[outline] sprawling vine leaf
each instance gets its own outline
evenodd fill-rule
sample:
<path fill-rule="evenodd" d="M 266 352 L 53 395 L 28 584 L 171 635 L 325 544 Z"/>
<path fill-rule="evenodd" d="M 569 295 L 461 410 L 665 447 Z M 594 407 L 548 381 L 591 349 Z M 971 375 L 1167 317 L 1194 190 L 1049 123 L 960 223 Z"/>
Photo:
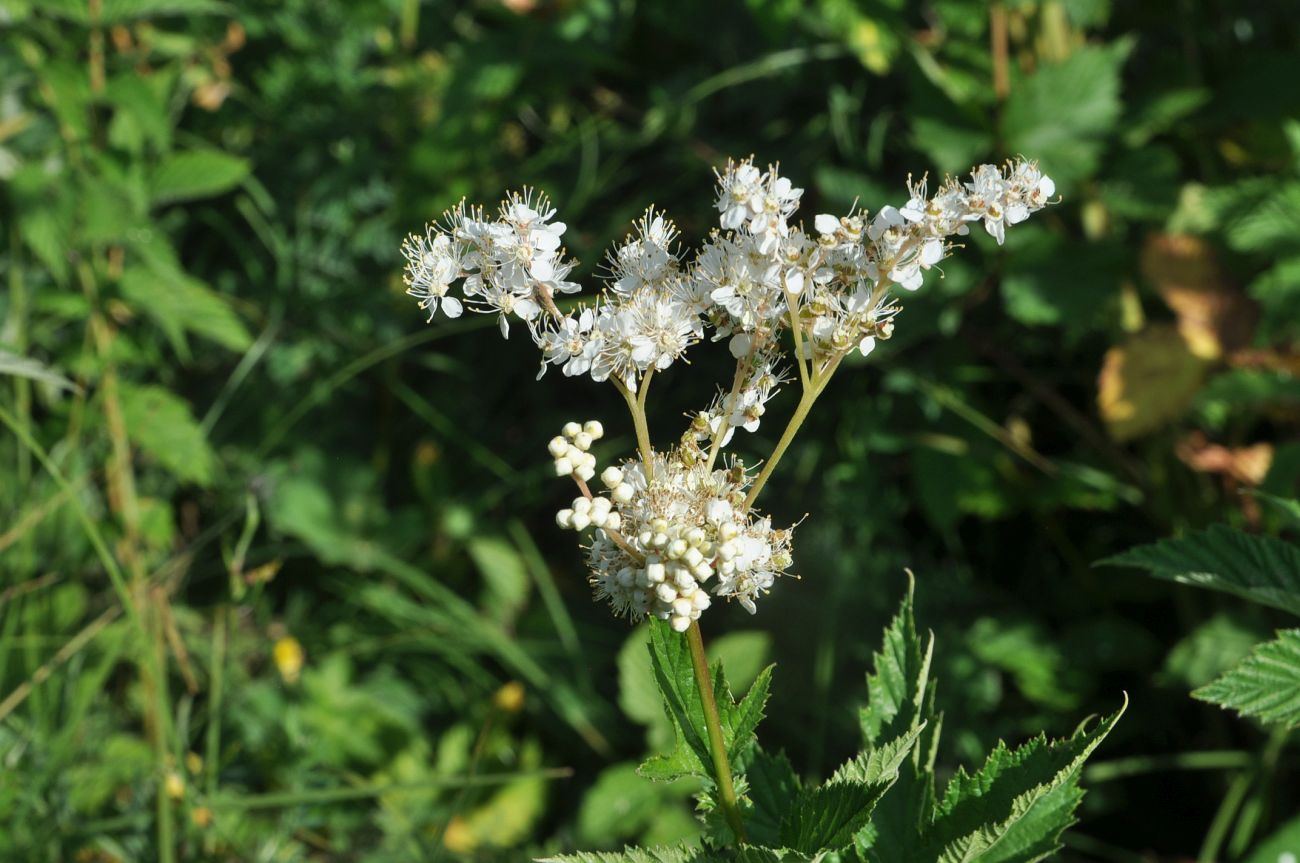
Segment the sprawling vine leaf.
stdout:
<path fill-rule="evenodd" d="M 641 767 L 641 774 L 650 778 L 668 781 L 688 774 L 714 780 L 703 705 L 697 690 L 689 647 L 685 638 L 663 621 L 652 620 L 650 626 L 650 651 L 655 680 L 663 698 L 666 711 L 674 726 L 676 745 L 673 752 L 648 759 Z M 719 662 L 712 669 L 713 684 L 726 749 L 733 768 L 738 767 L 754 744 L 754 731 L 762 717 L 770 686 L 771 666 L 761 672 L 743 699 L 738 704 L 733 697 Z"/>
<path fill-rule="evenodd" d="M 1211 683 L 1193 692 L 1194 697 L 1258 718 L 1262 722 L 1293 728 L 1300 726 L 1300 629 L 1278 631 L 1278 639 L 1257 646 L 1246 659 Z"/>
<path fill-rule="evenodd" d="M 1103 563 L 1148 569 L 1156 577 L 1231 593 L 1300 615 L 1300 548 L 1275 538 L 1252 535 L 1220 525 L 1205 530 L 1135 548 L 1107 559 Z"/>

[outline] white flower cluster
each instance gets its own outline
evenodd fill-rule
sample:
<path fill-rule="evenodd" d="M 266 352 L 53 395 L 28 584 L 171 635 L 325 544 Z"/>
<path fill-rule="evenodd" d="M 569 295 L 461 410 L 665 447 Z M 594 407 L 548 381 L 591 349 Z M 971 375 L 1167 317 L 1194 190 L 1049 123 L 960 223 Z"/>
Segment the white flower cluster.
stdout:
<path fill-rule="evenodd" d="M 735 598 L 752 614 L 756 609 L 754 600 L 792 565 L 791 530 L 774 530 L 769 519 L 742 508 L 748 479 L 741 467 L 714 470 L 678 451 L 654 455 L 648 481 L 644 464 L 636 460 L 604 469 L 600 476 L 606 494 L 585 494 L 557 513 L 556 520 L 560 527 L 579 531 L 592 530 L 587 556 L 591 583 L 599 598 L 609 600 L 616 613 L 638 619 L 650 614 L 668 621 L 681 632 L 710 605 L 713 597 Z"/>
<path fill-rule="evenodd" d="M 596 460 L 589 450 L 593 442 L 604 436 L 603 425 L 598 421 L 593 420 L 581 425 L 575 422 L 569 422 L 562 428 L 562 434 L 551 439 L 548 445 L 548 451 L 554 460 L 555 472 L 557 476 L 573 475 L 583 482 L 588 481 L 594 477 Z"/>
<path fill-rule="evenodd" d="M 566 229 L 545 197 L 528 191 L 506 197 L 493 220 L 463 202 L 403 245 L 408 291 L 428 313 L 457 317 L 464 309 L 497 315 L 504 337 L 513 318 L 522 321 L 542 353 L 540 378 L 551 365 L 568 375 L 616 382 L 637 418 L 640 459 L 602 472 L 606 492 L 594 495 L 586 484 L 597 475 L 591 444 L 604 433 L 599 423 L 570 423 L 548 444 L 557 475 L 572 475 L 583 494 L 556 515 L 560 526 L 592 533 L 587 557 L 595 591 L 623 615 L 653 614 L 684 630 L 718 596 L 736 599 L 752 612 L 755 597 L 791 566 L 790 534 L 755 514 L 744 491 L 751 483 L 738 463 L 719 471 L 712 467 L 737 428 L 755 431 L 780 387 L 792 379 L 784 363 L 793 362 L 805 393 L 817 393 L 842 359 L 855 351 L 865 355 L 891 334 L 899 307 L 890 289 L 917 290 L 953 249 L 949 238 L 967 235 L 976 222 L 1001 245 L 1007 229 L 1053 201 L 1056 186 L 1031 160 L 977 166 L 968 180 L 946 179 L 931 196 L 925 179 L 908 183 L 909 200 L 901 207 L 885 206 L 873 215 L 858 207 L 843 216 L 816 214 L 810 233 L 794 220 L 803 192 L 773 166 L 761 170 L 751 159 L 728 163 L 717 175 L 718 225 L 689 260 L 684 259 L 675 225 L 655 208 L 648 209 L 628 236 L 607 255 L 606 287 L 590 302 L 562 312 L 555 297 L 579 291 L 560 241 Z M 705 410 L 695 413 L 679 448 L 665 454 L 651 452 L 644 419 L 644 389 L 651 375 L 668 368 L 704 337 L 726 341 L 737 366 L 734 379 Z M 775 461 L 770 459 L 756 485 L 761 486 Z M 449 292 L 461 281 L 463 302 Z"/>
<path fill-rule="evenodd" d="M 447 317 L 457 318 L 462 312 L 462 302 L 447 294 L 453 282 L 464 278 L 463 295 L 473 311 L 497 314 L 502 335 L 508 338 L 510 317 L 517 317 L 535 330 L 537 319 L 554 294 L 580 291 L 580 285 L 566 280 L 575 262 L 566 259 L 560 243 L 566 224 L 551 221 L 555 213 L 547 198 L 527 190 L 511 195 L 501 203 L 498 219 L 488 222 L 481 209 L 468 208 L 464 202 L 444 214 L 443 224 L 428 224 L 424 235 L 409 235 L 401 249 L 407 262 L 405 276 L 409 295 L 416 297 L 432 319 L 440 304 Z"/>

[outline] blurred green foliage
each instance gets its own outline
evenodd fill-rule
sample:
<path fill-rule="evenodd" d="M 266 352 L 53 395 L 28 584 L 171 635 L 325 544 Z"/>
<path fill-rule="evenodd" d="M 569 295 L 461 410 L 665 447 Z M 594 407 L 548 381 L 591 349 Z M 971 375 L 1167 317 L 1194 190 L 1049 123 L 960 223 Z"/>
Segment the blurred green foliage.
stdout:
<path fill-rule="evenodd" d="M 1218 522 L 1269 532 L 1280 520 L 1243 489 L 1296 496 L 1300 464 L 1300 23 L 1291 0 L 1113 3 L 1102 0 L 751 0 L 713 4 L 611 0 L 313 3 L 306 0 L 0 0 L 0 824 L 0 859 L 26 861 L 507 859 L 697 836 L 688 782 L 661 787 L 634 777 L 631 765 L 672 740 L 646 681 L 644 639 L 589 603 L 574 549 L 550 524 L 563 490 L 549 481 L 541 447 L 565 419 L 599 416 L 613 432 L 608 448 L 631 449 L 618 404 L 591 384 L 554 375 L 532 384 L 533 348 L 468 319 L 426 327 L 400 290 L 399 239 L 463 196 L 491 202 L 504 189 L 533 183 L 552 194 L 589 275 L 603 250 L 651 200 L 669 211 L 690 238 L 708 230 L 710 167 L 751 151 L 807 186 L 806 213 L 901 201 L 905 177 L 1023 153 L 1056 178 L 1065 203 L 1010 235 L 1005 254 L 981 237 L 906 307 L 894 339 L 840 379 L 775 479 L 778 519 L 804 514 L 795 561 L 804 579 L 778 585 L 781 614 L 728 611 L 709 637 L 741 689 L 769 658 L 779 664 L 764 743 L 818 776 L 855 750 L 863 670 L 910 567 L 918 574 L 920 613 L 943 641 L 941 772 L 971 763 L 1001 737 L 1068 736 L 1079 714 L 1129 691 L 1132 705 L 1104 748 L 1067 860 L 1273 860 L 1296 843 L 1296 747 L 1186 694 L 1235 663 L 1280 623 L 1274 611 L 1091 564 L 1133 545 Z M 661 385 L 656 437 L 676 436 L 682 412 L 712 394 L 680 370 Z"/>

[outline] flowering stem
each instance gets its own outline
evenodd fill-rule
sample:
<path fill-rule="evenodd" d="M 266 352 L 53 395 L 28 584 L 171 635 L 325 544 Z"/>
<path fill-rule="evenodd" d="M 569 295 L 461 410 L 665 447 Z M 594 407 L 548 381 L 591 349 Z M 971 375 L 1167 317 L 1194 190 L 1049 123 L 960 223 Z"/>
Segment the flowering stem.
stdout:
<path fill-rule="evenodd" d="M 805 362 L 802 341 L 801 324 L 795 302 L 795 298 L 787 286 L 783 286 L 786 301 L 794 347 L 794 360 L 798 368 L 802 390 L 806 392 L 810 388 L 812 383 Z"/>
<path fill-rule="evenodd" d="M 685 633 L 690 647 L 695 677 L 704 711 L 715 778 L 719 794 L 719 800 L 727 821 L 738 843 L 745 844 L 747 840 L 737 797 L 735 791 L 718 710 L 698 621 L 692 621 Z"/>
<path fill-rule="evenodd" d="M 646 481 L 651 480 L 653 469 L 652 456 L 653 450 L 651 446 L 646 418 L 642 404 L 636 395 L 621 381 L 615 377 L 611 376 L 616 386 L 626 401 L 633 420 L 638 446 L 644 467 Z"/>
<path fill-rule="evenodd" d="M 780 439 L 747 494 L 743 507 L 747 511 L 752 505 L 800 428 L 818 397 L 825 388 L 843 356 L 839 354 L 821 369 L 815 369 L 812 378 L 811 387 L 804 391 L 798 404 Z"/>

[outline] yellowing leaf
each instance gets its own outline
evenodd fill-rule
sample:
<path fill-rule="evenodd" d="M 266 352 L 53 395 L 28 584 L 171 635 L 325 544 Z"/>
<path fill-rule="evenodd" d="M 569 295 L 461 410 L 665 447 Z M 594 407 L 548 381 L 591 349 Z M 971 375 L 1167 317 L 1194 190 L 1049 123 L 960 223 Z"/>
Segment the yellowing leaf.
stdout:
<path fill-rule="evenodd" d="M 1112 437 L 1120 441 L 1127 441 L 1150 433 L 1180 418 L 1200 388 L 1208 367 L 1206 362 L 1192 353 L 1175 327 L 1171 325 L 1156 325 L 1132 336 L 1124 344 L 1113 347 L 1106 354 L 1099 377 L 1097 399 L 1099 411 Z"/>
<path fill-rule="evenodd" d="M 1192 353 L 1206 359 L 1216 359 L 1251 342 L 1259 312 L 1250 298 L 1230 283 L 1210 245 L 1199 237 L 1179 234 L 1152 234 L 1144 245 L 1141 262 L 1142 271 L 1177 317 L 1178 330 Z"/>

